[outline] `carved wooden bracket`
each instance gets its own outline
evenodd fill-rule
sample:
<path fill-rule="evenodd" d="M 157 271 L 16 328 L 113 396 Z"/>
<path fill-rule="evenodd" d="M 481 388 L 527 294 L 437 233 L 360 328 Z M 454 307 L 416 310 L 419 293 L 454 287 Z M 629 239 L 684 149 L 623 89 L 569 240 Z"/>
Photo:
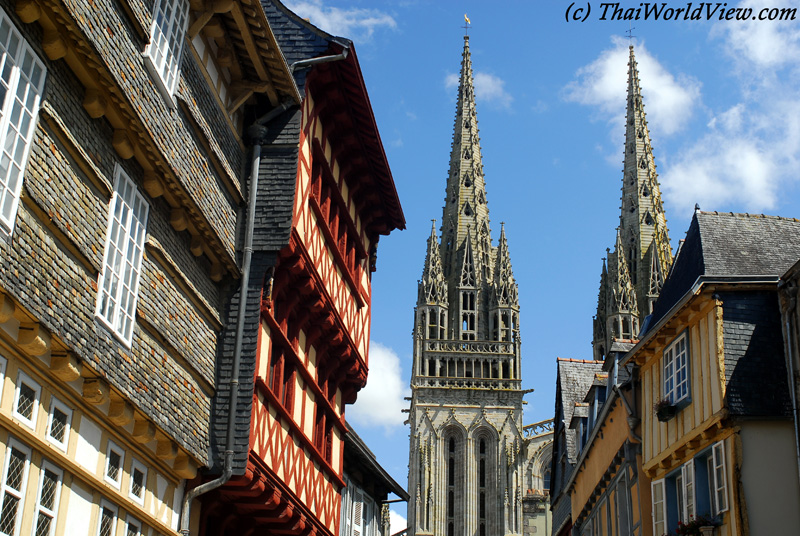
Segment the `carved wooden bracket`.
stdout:
<path fill-rule="evenodd" d="M 50 349 L 51 341 L 50 333 L 38 323 L 24 323 L 20 325 L 17 341 L 18 346 L 29 354 L 38 356 L 44 354 Z"/>
<path fill-rule="evenodd" d="M 155 438 L 156 428 L 154 424 L 148 420 L 144 419 L 136 419 L 134 424 L 133 437 L 138 443 L 145 444 L 151 441 Z"/>
<path fill-rule="evenodd" d="M 125 129 L 115 129 L 112 140 L 112 145 L 121 158 L 127 160 L 134 156 L 134 143 Z"/>
<path fill-rule="evenodd" d="M 82 365 L 77 357 L 74 353 L 68 352 L 63 355 L 51 355 L 50 371 L 61 380 L 65 382 L 70 382 L 76 380 L 80 377 L 82 369 Z"/>
<path fill-rule="evenodd" d="M 157 457 L 163 460 L 171 461 L 176 459 L 178 454 L 178 449 L 177 444 L 173 441 L 167 438 L 159 440 L 157 443 L 156 454 Z"/>
<path fill-rule="evenodd" d="M 119 400 L 111 402 L 108 415 L 110 420 L 117 426 L 124 427 L 132 421 L 134 417 L 134 409 L 132 404 L 123 400 Z"/>
<path fill-rule="evenodd" d="M 185 479 L 193 479 L 197 474 L 197 466 L 186 454 L 182 454 L 176 457 L 173 467 L 174 471 L 180 476 Z"/>
<path fill-rule="evenodd" d="M 109 400 L 110 392 L 110 386 L 106 380 L 98 378 L 84 380 L 83 385 L 82 396 L 86 402 L 95 405 L 101 405 Z"/>
<path fill-rule="evenodd" d="M 107 107 L 107 100 L 101 91 L 95 88 L 86 89 L 82 105 L 89 115 L 91 117 L 95 119 L 99 118 L 105 115 Z"/>

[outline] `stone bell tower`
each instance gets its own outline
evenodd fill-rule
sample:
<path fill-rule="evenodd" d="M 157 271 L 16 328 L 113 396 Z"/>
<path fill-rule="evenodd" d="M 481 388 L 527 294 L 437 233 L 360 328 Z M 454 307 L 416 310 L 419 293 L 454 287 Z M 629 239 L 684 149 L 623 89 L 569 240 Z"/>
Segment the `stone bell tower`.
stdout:
<path fill-rule="evenodd" d="M 492 241 L 476 114 L 469 37 L 465 35 L 450 163 L 440 237 L 434 224 L 431 230 L 415 313 L 413 367 L 411 385 L 409 487 L 409 535 L 462 536 L 522 535 L 522 469 L 524 460 L 522 428 L 522 403 L 518 289 L 512 271 L 508 246 L 503 227 L 496 247 Z"/>

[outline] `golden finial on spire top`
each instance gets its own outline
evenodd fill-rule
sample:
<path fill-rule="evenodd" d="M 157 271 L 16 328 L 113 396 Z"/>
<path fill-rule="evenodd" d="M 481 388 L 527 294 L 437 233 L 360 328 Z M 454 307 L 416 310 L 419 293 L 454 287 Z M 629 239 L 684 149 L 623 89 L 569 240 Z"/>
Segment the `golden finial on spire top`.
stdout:
<path fill-rule="evenodd" d="M 465 23 L 464 27 L 465 31 L 465 36 L 468 36 L 468 31 L 470 27 L 471 23 L 471 21 L 465 12 L 464 17 Z"/>

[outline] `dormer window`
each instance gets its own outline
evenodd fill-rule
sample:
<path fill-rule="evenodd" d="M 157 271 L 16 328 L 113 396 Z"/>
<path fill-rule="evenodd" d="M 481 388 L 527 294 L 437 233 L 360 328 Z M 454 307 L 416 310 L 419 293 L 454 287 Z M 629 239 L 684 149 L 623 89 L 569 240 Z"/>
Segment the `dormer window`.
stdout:
<path fill-rule="evenodd" d="M 150 41 L 145 50 L 144 55 L 150 61 L 146 62 L 149 68 L 154 75 L 155 82 L 166 96 L 171 99 L 175 91 L 177 84 L 184 39 L 188 24 L 189 4 L 188 0 L 158 0 L 156 7 L 150 34 Z"/>

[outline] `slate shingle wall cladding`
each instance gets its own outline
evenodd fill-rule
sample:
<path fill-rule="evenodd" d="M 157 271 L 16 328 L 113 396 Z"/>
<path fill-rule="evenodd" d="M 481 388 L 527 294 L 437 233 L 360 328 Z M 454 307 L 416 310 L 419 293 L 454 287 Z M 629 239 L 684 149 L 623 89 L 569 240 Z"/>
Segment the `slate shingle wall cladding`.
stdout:
<path fill-rule="evenodd" d="M 149 31 L 153 16 L 156 0 L 122 0 L 129 8 L 137 21 L 145 32 Z"/>
<path fill-rule="evenodd" d="M 260 303 L 265 274 L 275 264 L 277 252 L 289 242 L 296 183 L 298 147 L 284 147 L 274 148 L 264 145 L 261 157 L 253 241 L 254 252 L 251 265 L 246 319 L 241 357 L 240 380 L 240 393 L 237 404 L 236 419 L 234 473 L 241 474 L 246 466 L 249 441 L 253 386 L 256 362 L 257 339 L 260 328 Z M 237 318 L 240 294 L 236 289 L 227 307 L 223 322 L 226 326 L 221 337 L 223 342 L 218 363 L 218 389 L 212 411 L 211 449 L 213 470 L 219 471 L 222 463 L 221 453 L 225 448 L 227 424 L 230 413 L 230 392 L 227 384 L 232 374 Z M 297 143 L 299 136 L 301 113 L 289 110 L 269 124 L 270 142 L 278 138 L 284 143 Z M 250 188 L 245 180 L 245 188 Z"/>
<path fill-rule="evenodd" d="M 158 90 L 145 64 L 147 60 L 141 55 L 145 45 L 136 35 L 127 16 L 121 11 L 117 11 L 113 3 L 100 2 L 90 3 L 83 0 L 70 0 L 65 4 L 119 87 L 123 88 L 130 103 L 136 109 L 149 134 L 193 200 L 200 208 L 230 254 L 234 251 L 236 212 L 230 197 L 220 185 L 209 157 L 205 155 L 180 107 L 172 108 Z M 188 78 L 181 77 L 180 90 L 189 106 L 197 106 L 197 97 L 206 83 L 195 67 L 193 54 L 184 51 L 181 69 L 186 71 Z M 234 174 L 241 168 L 237 165 L 233 165 Z M 186 89 L 190 84 L 193 88 L 191 95 Z"/>
<path fill-rule="evenodd" d="M 234 457 L 233 469 L 235 474 L 243 474 L 248 459 L 250 426 L 252 409 L 257 346 L 260 327 L 260 314 L 261 296 L 265 274 L 278 260 L 275 252 L 254 251 L 252 257 L 243 335 L 239 376 L 239 391 L 235 416 Z M 233 363 L 238 313 L 241 296 L 240 288 L 237 287 L 228 303 L 223 322 L 225 326 L 221 335 L 221 345 L 217 371 L 217 394 L 213 401 L 211 433 L 211 467 L 213 472 L 221 471 L 225 447 L 228 421 L 231 417 L 231 404 L 230 381 L 233 371 Z"/>
<path fill-rule="evenodd" d="M 560 527 L 565 521 L 571 517 L 571 503 L 568 496 L 561 496 L 552 507 L 552 525 L 554 529 Z"/>
<path fill-rule="evenodd" d="M 773 292 L 739 292 L 735 293 L 719 293 L 723 303 L 723 330 L 726 380 L 727 384 L 726 395 L 728 406 L 732 414 L 746 416 L 790 416 L 791 406 L 788 390 L 777 294 Z"/>
<path fill-rule="evenodd" d="M 105 119 L 91 119 L 81 106 L 84 90 L 64 61 L 49 62 L 41 50 L 41 31 L 37 24 L 24 25 L 15 17 L 13 4 L 0 0 L 0 4 L 42 59 L 48 70 L 40 115 L 22 189 L 39 210 L 52 217 L 52 223 L 89 262 L 91 269 L 80 263 L 25 204 L 21 202 L 13 235 L 8 241 L 0 241 L 0 287 L 32 313 L 57 337 L 202 463 L 206 463 L 211 400 L 185 368 L 187 362 L 208 382 L 213 382 L 217 335 L 193 304 L 152 256 L 144 259 L 138 312 L 158 334 L 156 338 L 137 324 L 130 351 L 94 318 L 97 275 L 102 263 L 107 217 L 110 197 L 90 183 L 49 124 L 55 121 L 102 180 L 112 187 L 115 163 L 119 163 L 141 189 L 142 171 L 135 160 L 122 161 L 111 146 L 112 129 Z M 96 47 L 105 47 L 101 55 L 110 62 L 109 67 L 162 145 L 173 165 L 214 224 L 232 249 L 234 238 L 236 211 L 213 172 L 180 108 L 168 111 L 141 61 L 142 43 L 137 43 L 126 15 L 115 4 L 74 2 L 69 5 Z M 163 198 L 154 200 L 145 195 L 150 205 L 147 240 L 156 244 L 210 309 L 220 311 L 220 286 L 210 280 L 206 257 L 195 258 L 189 250 L 189 233 L 176 233 L 169 224 L 169 207 Z M 207 132 L 219 138 L 215 142 L 234 173 L 238 173 L 243 155 L 231 133 L 211 127 Z M 192 89 L 190 107 L 217 106 L 203 89 L 205 82 L 196 65 L 181 84 Z M 152 2 L 130 4 L 133 11 L 152 12 Z M 199 115 L 212 121 L 217 108 Z M 163 339 L 175 349 L 168 350 L 157 341 Z M 245 398 L 252 396 L 252 378 Z M 181 352 L 178 361 L 169 351 Z M 184 64 L 195 59 L 185 55 Z"/>
<path fill-rule="evenodd" d="M 161 346 L 139 327 L 135 329 L 132 350 L 125 349 L 94 317 L 96 293 L 96 279 L 66 253 L 49 231 L 41 227 L 39 222 L 23 205 L 17 216 L 16 227 L 10 243 L 0 240 L 0 286 L 35 315 L 43 325 L 128 398 L 144 413 L 202 462 L 207 458 L 207 426 L 210 402 L 191 377 Z M 35 181 L 34 177 L 26 174 L 26 180 Z"/>

